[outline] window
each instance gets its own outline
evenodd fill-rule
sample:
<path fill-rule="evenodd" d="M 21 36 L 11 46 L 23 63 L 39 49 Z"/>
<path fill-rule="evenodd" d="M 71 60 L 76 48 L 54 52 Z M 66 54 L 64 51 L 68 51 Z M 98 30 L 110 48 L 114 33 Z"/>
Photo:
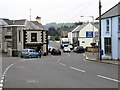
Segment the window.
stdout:
<path fill-rule="evenodd" d="M 31 33 L 31 42 L 37 42 L 37 33 Z"/>
<path fill-rule="evenodd" d="M 19 43 L 21 40 L 21 30 L 19 30 Z"/>
<path fill-rule="evenodd" d="M 105 54 L 106 54 L 110 55 L 111 53 L 111 38 L 106 38 L 104 39 L 105 47 Z"/>
<path fill-rule="evenodd" d="M 5 39 L 12 39 L 12 36 L 4 36 Z"/>
<path fill-rule="evenodd" d="M 118 28 L 119 26 L 118 30 L 120 33 L 120 16 L 118 19 Z"/>
<path fill-rule="evenodd" d="M 106 31 L 109 32 L 109 20 L 107 18 L 106 23 Z"/>

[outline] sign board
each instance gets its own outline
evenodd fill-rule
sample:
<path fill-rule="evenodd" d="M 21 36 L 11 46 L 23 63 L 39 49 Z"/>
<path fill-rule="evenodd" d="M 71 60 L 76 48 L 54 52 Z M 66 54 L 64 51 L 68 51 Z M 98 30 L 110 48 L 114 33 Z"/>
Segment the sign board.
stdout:
<path fill-rule="evenodd" d="M 86 31 L 86 38 L 93 38 L 93 32 L 91 31 Z"/>

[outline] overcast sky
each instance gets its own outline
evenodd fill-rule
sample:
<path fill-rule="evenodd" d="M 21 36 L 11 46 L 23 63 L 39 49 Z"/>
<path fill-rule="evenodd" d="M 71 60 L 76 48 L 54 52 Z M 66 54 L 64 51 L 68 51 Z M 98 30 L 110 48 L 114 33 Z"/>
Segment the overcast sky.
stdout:
<path fill-rule="evenodd" d="M 31 9 L 31 20 L 35 20 L 36 16 L 39 16 L 43 19 L 41 20 L 42 24 L 44 24 L 54 22 L 58 23 L 73 22 L 92 20 L 91 18 L 82 18 L 79 16 L 94 16 L 94 18 L 98 17 L 99 13 L 98 8 L 99 0 L 0 0 L 0 18 L 4 18 L 15 19 L 26 19 L 30 20 L 30 7 Z M 102 13 L 104 13 L 104 12 L 112 7 L 117 4 L 120 0 L 101 0 L 102 6 Z"/>

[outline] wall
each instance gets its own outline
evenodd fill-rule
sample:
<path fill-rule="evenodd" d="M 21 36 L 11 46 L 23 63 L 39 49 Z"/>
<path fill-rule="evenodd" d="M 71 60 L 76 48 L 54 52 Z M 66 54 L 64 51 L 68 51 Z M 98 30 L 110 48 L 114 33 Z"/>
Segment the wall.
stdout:
<path fill-rule="evenodd" d="M 114 59 L 118 59 L 118 19 L 119 18 L 115 17 L 113 18 L 112 19 L 112 58 Z"/>
<path fill-rule="evenodd" d="M 105 59 L 117 59 L 118 57 L 118 33 L 117 35 L 118 29 L 118 18 L 116 17 L 112 18 L 113 19 L 109 18 L 106 18 L 110 20 L 110 31 L 108 32 L 106 32 L 106 19 L 101 20 L 101 44 L 103 52 L 103 54 L 102 58 Z M 111 41 L 112 39 L 112 45 L 111 50 L 112 48 L 112 54 L 110 55 L 105 55 L 105 50 L 104 45 L 105 47 L 104 42 L 104 38 L 107 37 L 112 37 Z"/>
<path fill-rule="evenodd" d="M 20 51 L 23 49 L 23 28 L 21 27 L 17 27 L 17 50 Z M 21 41 L 19 41 L 19 31 L 21 31 L 21 35 L 20 38 L 21 36 Z"/>
<path fill-rule="evenodd" d="M 42 36 L 41 32 L 43 31 L 27 31 L 27 43 L 42 43 L 42 40 L 41 37 L 42 39 L 41 35 Z M 31 33 L 37 33 L 37 42 L 31 42 Z"/>
<path fill-rule="evenodd" d="M 91 44 L 89 43 L 93 43 L 93 38 L 86 38 L 86 31 L 93 31 L 93 25 L 89 23 L 89 24 L 85 26 L 82 30 L 80 30 L 79 34 L 79 38 L 78 39 L 80 44 L 78 45 L 85 47 L 83 48 L 90 47 L 91 47 Z M 94 28 L 94 32 L 97 31 L 99 30 L 95 27 Z M 84 41 L 86 43 L 81 43 Z"/>

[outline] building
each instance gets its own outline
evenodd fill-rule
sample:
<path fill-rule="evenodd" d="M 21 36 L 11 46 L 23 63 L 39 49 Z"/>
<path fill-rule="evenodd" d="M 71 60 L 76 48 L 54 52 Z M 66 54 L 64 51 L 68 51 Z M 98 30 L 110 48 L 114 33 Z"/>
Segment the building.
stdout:
<path fill-rule="evenodd" d="M 2 19 L 6 24 L 5 23 L 2 27 L 2 48 L 3 52 L 7 52 L 8 50 L 8 49 L 12 48 L 10 49 L 17 50 L 19 53 L 22 49 L 27 48 L 33 48 L 37 50 L 38 51 L 40 49 L 42 49 L 42 51 L 47 53 L 48 47 L 48 32 L 38 20 L 36 21 L 29 21 L 25 19 L 17 20 Z"/>
<path fill-rule="evenodd" d="M 120 59 L 120 2 L 114 6 L 110 9 L 101 15 L 101 49 L 103 50 L 103 54 L 102 58 L 105 59 Z"/>
<path fill-rule="evenodd" d="M 98 34 L 98 24 L 96 25 L 95 23 L 94 25 L 90 23 L 85 23 L 87 24 L 78 25 L 72 32 L 72 38 L 73 46 L 83 46 L 84 48 L 89 47 L 91 47 L 91 43 L 94 43 L 99 44 L 97 43 L 98 41 L 98 35 L 95 34 Z"/>

